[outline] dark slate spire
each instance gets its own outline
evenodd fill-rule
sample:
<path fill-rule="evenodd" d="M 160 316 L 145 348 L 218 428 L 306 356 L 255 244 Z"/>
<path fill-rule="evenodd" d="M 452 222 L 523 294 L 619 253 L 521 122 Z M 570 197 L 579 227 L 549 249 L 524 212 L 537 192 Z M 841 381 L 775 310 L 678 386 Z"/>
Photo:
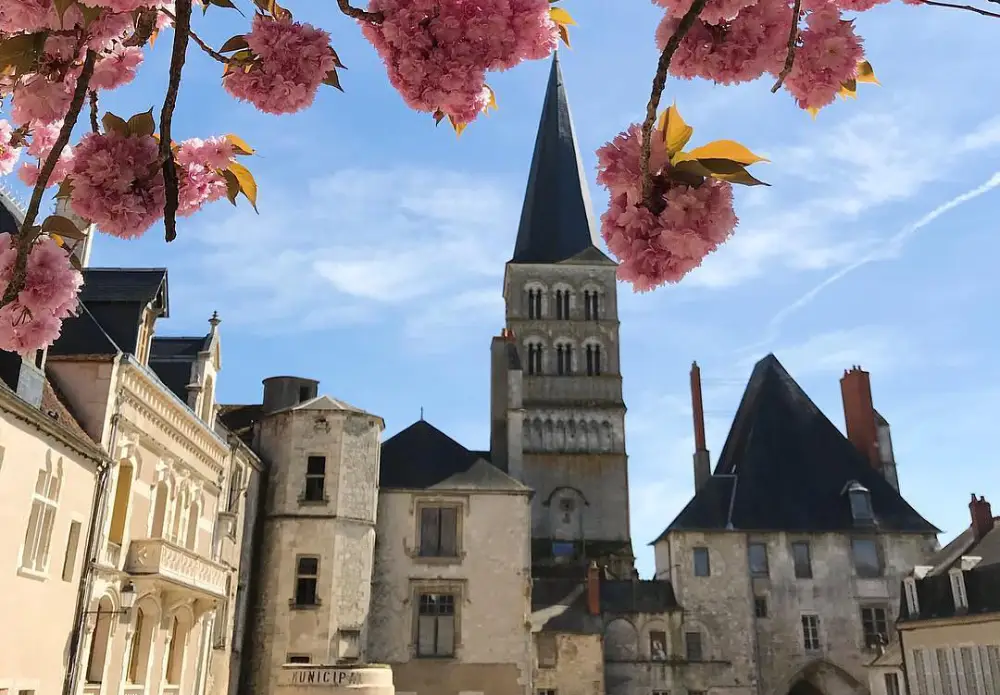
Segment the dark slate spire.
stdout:
<path fill-rule="evenodd" d="M 587 182 L 574 132 L 557 52 L 553 60 L 533 156 L 512 263 L 555 263 L 567 260 L 589 250 L 588 260 L 611 261 L 599 250 Z"/>

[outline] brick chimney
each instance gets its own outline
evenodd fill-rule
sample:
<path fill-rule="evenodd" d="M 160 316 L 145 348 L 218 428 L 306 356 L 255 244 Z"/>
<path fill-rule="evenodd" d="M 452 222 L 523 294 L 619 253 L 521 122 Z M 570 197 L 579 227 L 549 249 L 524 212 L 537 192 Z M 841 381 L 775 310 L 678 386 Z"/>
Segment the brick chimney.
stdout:
<path fill-rule="evenodd" d="M 711 476 L 710 454 L 707 448 L 705 429 L 703 401 L 700 373 L 700 369 L 696 362 L 692 362 L 690 377 L 695 449 L 693 457 L 693 463 L 695 484 L 696 493 Z"/>
<path fill-rule="evenodd" d="M 840 380 L 847 436 L 851 442 L 869 461 L 875 470 L 881 470 L 882 464 L 878 451 L 876 423 L 870 384 L 870 374 L 857 366 L 853 366 Z"/>
<path fill-rule="evenodd" d="M 995 522 L 990 504 L 982 495 L 977 499 L 976 495 L 972 494 L 969 506 L 972 526 L 977 541 L 981 540 L 986 534 L 993 530 Z"/>
<path fill-rule="evenodd" d="M 597 616 L 601 614 L 600 597 L 600 571 L 596 561 L 591 561 L 587 573 L 587 608 L 590 615 Z"/>

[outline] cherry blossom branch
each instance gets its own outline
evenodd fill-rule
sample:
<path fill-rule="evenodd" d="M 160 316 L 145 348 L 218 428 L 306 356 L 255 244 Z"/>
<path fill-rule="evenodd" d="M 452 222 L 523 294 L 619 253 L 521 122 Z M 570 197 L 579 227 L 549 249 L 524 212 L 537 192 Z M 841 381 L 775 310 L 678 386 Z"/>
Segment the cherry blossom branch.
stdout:
<path fill-rule="evenodd" d="M 799 24 L 801 5 L 801 0 L 795 0 L 792 10 L 792 23 L 788 39 L 786 59 L 783 68 L 771 89 L 771 93 L 776 93 L 781 87 L 784 81 L 793 69 L 797 42 L 799 35 Z"/>
<path fill-rule="evenodd" d="M 654 198 L 654 187 L 649 168 L 652 134 L 662 93 L 665 87 L 667 75 L 672 58 L 684 36 L 693 25 L 695 20 L 707 3 L 707 0 L 693 0 L 691 6 L 681 19 L 673 34 L 668 40 L 660 56 L 653 81 L 651 94 L 646 111 L 646 117 L 642 126 L 642 141 L 640 163 L 640 172 L 643 202 L 646 208 L 657 214 L 662 210 L 662 200 L 658 203 Z"/>
<path fill-rule="evenodd" d="M 39 212 L 45 189 L 63 151 L 69 142 L 73 130 L 81 113 L 98 54 L 92 49 L 88 49 L 63 124 L 51 149 L 40 169 L 36 183 L 33 189 L 30 201 L 18 234 L 17 247 L 17 255 L 9 284 L 0 301 L 0 307 L 6 306 L 15 300 L 25 285 L 28 255 L 36 235 L 32 231 Z"/>
<path fill-rule="evenodd" d="M 1000 13 L 995 13 L 976 7 L 969 5 L 954 4 L 937 0 L 920 0 L 924 5 L 957 9 L 973 12 L 985 16 L 997 18 L 1000 18 Z M 989 0 L 992 2 L 998 2 L 999 0 Z"/>
<path fill-rule="evenodd" d="M 342 13 L 354 19 L 361 21 L 365 21 L 374 24 L 381 24 L 384 20 L 384 16 L 382 12 L 368 12 L 351 6 L 349 0 L 337 0 L 340 9 Z"/>
<path fill-rule="evenodd" d="M 149 10 L 141 12 L 136 22 L 135 31 L 132 36 L 127 39 L 123 42 L 126 47 L 142 47 L 150 40 L 155 31 L 156 25 L 156 10 Z"/>
<path fill-rule="evenodd" d="M 227 58 L 216 51 L 202 39 L 188 26 L 187 33 L 192 40 L 208 55 L 217 61 L 224 64 L 228 63 Z M 161 8 L 161 12 L 172 20 L 175 24 L 175 32 L 177 20 L 176 16 L 168 10 Z"/>
<path fill-rule="evenodd" d="M 176 16 L 174 20 L 175 27 L 173 47 L 169 72 L 169 81 L 160 118 L 160 138 L 159 145 L 165 188 L 164 224 L 166 241 L 169 242 L 176 238 L 176 214 L 179 203 L 179 185 L 177 171 L 172 149 L 171 129 L 173 112 L 175 108 L 190 34 L 190 22 L 192 11 L 192 0 L 176 0 L 175 5 Z"/>

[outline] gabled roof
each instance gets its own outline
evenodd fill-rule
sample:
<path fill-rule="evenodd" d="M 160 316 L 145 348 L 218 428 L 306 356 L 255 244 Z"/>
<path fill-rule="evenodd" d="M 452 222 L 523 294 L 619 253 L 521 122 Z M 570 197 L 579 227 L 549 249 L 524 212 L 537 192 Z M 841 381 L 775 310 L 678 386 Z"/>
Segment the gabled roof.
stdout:
<path fill-rule="evenodd" d="M 539 126 L 512 262 L 517 263 L 556 263 L 575 258 L 579 262 L 613 263 L 599 248 L 587 181 L 575 136 L 557 52 L 553 60 Z"/>
<path fill-rule="evenodd" d="M 856 481 L 869 490 L 877 530 L 934 534 L 940 531 L 918 514 L 805 394 L 772 353 L 755 365 L 712 478 L 701 488 L 660 537 L 673 530 L 755 530 L 759 531 L 834 532 L 856 530 L 843 490 L 849 482 Z"/>
<path fill-rule="evenodd" d="M 420 420 L 382 443 L 380 465 L 380 489 L 427 489 L 507 491 L 528 493 L 529 489 L 494 466 L 479 454 L 469 450 L 424 420 Z"/>

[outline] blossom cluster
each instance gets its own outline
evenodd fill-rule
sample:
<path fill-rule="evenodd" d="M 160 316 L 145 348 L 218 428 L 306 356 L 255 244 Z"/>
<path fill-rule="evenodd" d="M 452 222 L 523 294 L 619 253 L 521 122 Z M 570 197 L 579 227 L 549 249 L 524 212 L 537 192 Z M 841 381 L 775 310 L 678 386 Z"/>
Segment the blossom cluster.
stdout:
<path fill-rule="evenodd" d="M 653 143 L 650 170 L 653 176 L 659 212 L 652 211 L 644 203 L 641 188 L 640 164 L 642 141 L 641 126 L 634 125 L 598 150 L 598 182 L 610 191 L 609 207 L 602 216 L 601 233 L 610 250 L 620 261 L 618 272 L 620 278 L 631 283 L 636 291 L 644 292 L 666 283 L 675 283 L 701 264 L 702 260 L 730 237 L 737 223 L 733 207 L 732 187 L 730 183 L 707 177 L 699 186 L 679 182 L 668 178 L 670 166 L 662 141 Z"/>
<path fill-rule="evenodd" d="M 25 283 L 15 300 L 0 309 L 0 349 L 23 354 L 46 347 L 58 337 L 64 319 L 74 313 L 78 305 L 78 294 L 83 282 L 82 275 L 71 264 L 69 254 L 50 237 L 43 235 L 35 240 L 28 254 Z M 13 275 L 17 251 L 10 233 L 2 233 L 0 237 L 0 295 L 6 292 Z"/>
<path fill-rule="evenodd" d="M 861 38 L 856 34 L 853 23 L 842 16 L 842 11 L 862 11 L 887 0 L 802 0 L 796 24 L 804 17 L 805 25 L 797 34 L 792 70 L 784 75 L 792 25 L 794 4 L 789 0 L 709 0 L 688 32 L 682 38 L 670 64 L 670 74 L 682 78 L 701 77 L 723 85 L 752 81 L 766 74 L 783 77 L 783 86 L 795 99 L 800 108 L 815 111 L 831 103 L 846 83 L 855 77 L 858 65 L 864 55 Z M 691 0 L 653 0 L 668 10 L 656 31 L 656 41 L 661 50 L 677 29 L 681 18 L 691 5 Z"/>
<path fill-rule="evenodd" d="M 246 101 L 265 113 L 276 114 L 294 113 L 311 105 L 320 86 L 337 63 L 330 45 L 330 34 L 308 24 L 296 22 L 288 18 L 258 14 L 254 17 L 251 32 L 244 37 L 252 55 L 246 69 L 242 66 L 229 70 L 223 79 L 224 90 L 238 99 Z"/>
<path fill-rule="evenodd" d="M 370 0 L 369 11 L 382 13 L 384 18 L 380 24 L 363 24 L 363 33 L 372 42 L 386 66 L 390 82 L 399 92 L 408 106 L 419 111 L 444 114 L 460 125 L 470 122 L 489 105 L 491 96 L 486 81 L 486 72 L 510 69 L 526 59 L 539 59 L 549 55 L 556 48 L 559 28 L 550 17 L 550 0 Z"/>

